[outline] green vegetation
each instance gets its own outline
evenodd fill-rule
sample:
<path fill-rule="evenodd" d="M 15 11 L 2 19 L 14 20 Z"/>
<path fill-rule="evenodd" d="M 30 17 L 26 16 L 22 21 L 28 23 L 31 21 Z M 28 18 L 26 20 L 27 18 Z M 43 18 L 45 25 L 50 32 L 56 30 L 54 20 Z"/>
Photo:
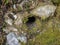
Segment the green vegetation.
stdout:
<path fill-rule="evenodd" d="M 59 21 L 60 17 L 60 6 L 58 6 L 56 11 L 56 15 L 55 13 L 56 17 L 49 17 L 49 19 L 43 20 L 42 20 L 37 17 L 36 16 L 36 21 L 35 22 L 36 28 L 35 26 L 30 30 L 29 31 L 28 28 L 29 27 L 25 27 L 26 25 L 24 26 L 25 28 L 24 29 L 26 28 L 28 30 L 28 32 L 29 34 L 27 35 L 31 35 L 32 34 L 31 38 L 32 37 L 34 37 L 28 40 L 28 45 L 60 45 L 60 19 Z M 40 33 L 36 35 L 36 33 L 38 30 L 41 31 Z M 27 17 L 24 22 L 28 21 L 27 20 L 26 21 Z"/>
<path fill-rule="evenodd" d="M 6 0 L 4 1 L 6 5 L 7 4 L 9 3 L 9 0 Z"/>
<path fill-rule="evenodd" d="M 60 0 L 50 0 L 54 3 L 52 4 L 59 5 L 60 4 Z"/>
<path fill-rule="evenodd" d="M 60 23 L 57 23 L 55 22 L 54 24 L 53 20 L 59 22 L 57 19 L 56 20 L 55 19 L 53 19 L 47 22 L 47 24 L 45 23 L 43 26 L 46 26 L 46 27 L 43 27 L 43 30 L 42 33 L 39 34 L 35 37 L 34 38 L 29 40 L 30 42 L 29 42 L 29 45 L 31 44 L 31 45 L 60 45 L 60 39 L 59 38 L 60 38 L 60 31 L 59 31 L 60 29 L 58 25 L 60 24 Z M 46 24 L 46 25 L 45 24 Z M 45 31 L 44 30 L 45 30 Z"/>
<path fill-rule="evenodd" d="M 24 24 L 25 23 L 29 20 L 28 19 L 27 17 L 23 19 Z"/>

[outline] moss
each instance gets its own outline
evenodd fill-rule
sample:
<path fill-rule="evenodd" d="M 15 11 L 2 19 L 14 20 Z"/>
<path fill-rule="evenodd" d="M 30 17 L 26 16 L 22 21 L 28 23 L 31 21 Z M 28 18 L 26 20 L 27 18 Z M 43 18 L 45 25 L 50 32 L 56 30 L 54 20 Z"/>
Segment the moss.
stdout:
<path fill-rule="evenodd" d="M 22 11 L 22 7 L 19 6 L 18 9 L 18 11 Z"/>
<path fill-rule="evenodd" d="M 7 24 L 4 22 L 2 26 L 2 29 L 6 27 Z"/>
<path fill-rule="evenodd" d="M 60 4 L 60 0 L 50 0 L 54 3 L 52 4 L 59 5 Z"/>
<path fill-rule="evenodd" d="M 42 33 L 40 32 L 40 34 L 36 35 L 36 37 L 34 37 L 33 39 L 29 40 L 29 45 L 31 44 L 31 45 L 60 45 L 59 41 L 60 42 L 59 40 L 60 40 L 59 38 L 60 38 L 60 31 L 59 30 L 60 30 L 59 25 L 60 25 L 59 20 L 56 17 L 55 18 L 49 19 L 49 21 L 46 22 L 46 21 L 44 21 L 43 22 L 42 21 L 38 19 L 36 20 L 36 24 L 37 24 L 36 28 L 33 28 L 34 31 L 31 31 L 32 32 L 36 31 L 38 29 L 38 26 L 41 31 L 41 28 L 43 28 L 43 30 Z M 43 25 L 43 27 L 41 27 Z M 42 23 L 43 23 L 43 24 Z M 44 31 L 45 30 L 45 31 Z"/>
<path fill-rule="evenodd" d="M 26 33 L 26 31 L 28 28 L 26 24 L 23 24 L 22 27 L 22 31 L 23 29 Z"/>
<path fill-rule="evenodd" d="M 30 7 L 30 3 L 28 2 L 26 2 L 23 7 L 25 8 L 25 10 L 29 11 Z"/>
<path fill-rule="evenodd" d="M 53 32 L 50 31 L 52 30 L 47 30 L 47 31 L 41 34 L 42 35 L 37 35 L 34 42 L 35 42 L 36 45 L 38 45 L 36 44 L 41 45 L 54 45 L 56 41 L 58 41 L 56 37 L 58 34 L 58 32 L 57 31 Z M 32 44 L 34 44 L 33 42 Z M 56 44 L 58 44 L 57 42 Z M 40 44 L 38 44 L 38 43 L 39 43 Z"/>
<path fill-rule="evenodd" d="M 56 12 L 56 16 L 59 20 L 60 14 L 60 4 L 59 6 L 57 6 Z"/>
<path fill-rule="evenodd" d="M 26 43 L 21 42 L 20 41 L 21 45 L 26 45 Z"/>
<path fill-rule="evenodd" d="M 41 20 L 38 18 L 37 17 L 35 24 L 36 22 L 36 27 L 34 27 L 38 29 L 36 30 L 41 30 L 41 25 L 42 27 Z"/>
<path fill-rule="evenodd" d="M 25 23 L 29 20 L 28 19 L 27 17 L 23 19 L 24 24 Z"/>

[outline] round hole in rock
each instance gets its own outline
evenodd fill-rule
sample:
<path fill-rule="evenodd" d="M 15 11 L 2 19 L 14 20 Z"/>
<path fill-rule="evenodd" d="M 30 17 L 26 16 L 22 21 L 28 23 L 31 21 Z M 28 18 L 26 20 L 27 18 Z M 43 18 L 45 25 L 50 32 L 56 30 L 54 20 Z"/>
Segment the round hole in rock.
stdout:
<path fill-rule="evenodd" d="M 32 17 L 28 17 L 28 22 L 27 20 L 26 24 L 31 24 L 35 22 L 36 19 L 33 15 Z"/>

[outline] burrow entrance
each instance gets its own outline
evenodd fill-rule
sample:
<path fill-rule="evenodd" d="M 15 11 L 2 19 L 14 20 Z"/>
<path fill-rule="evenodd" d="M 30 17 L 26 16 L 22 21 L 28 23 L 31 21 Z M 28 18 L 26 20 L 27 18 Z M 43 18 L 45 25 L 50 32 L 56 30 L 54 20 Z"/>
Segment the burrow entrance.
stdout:
<path fill-rule="evenodd" d="M 27 20 L 26 24 L 32 24 L 36 21 L 36 17 L 34 16 L 30 16 L 32 17 L 28 17 L 28 22 Z"/>

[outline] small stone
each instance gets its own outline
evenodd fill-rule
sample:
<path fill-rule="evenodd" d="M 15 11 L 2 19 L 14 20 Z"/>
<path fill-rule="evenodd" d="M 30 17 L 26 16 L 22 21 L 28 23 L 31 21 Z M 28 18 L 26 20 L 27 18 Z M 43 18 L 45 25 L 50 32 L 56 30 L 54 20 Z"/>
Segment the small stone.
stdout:
<path fill-rule="evenodd" d="M 18 37 L 18 41 L 19 40 L 22 42 L 26 43 L 27 41 L 27 37 L 23 35 L 22 35 Z"/>
<path fill-rule="evenodd" d="M 33 14 L 42 18 L 42 19 L 48 18 L 49 16 L 53 16 L 56 9 L 56 6 L 53 5 L 44 5 L 44 6 L 41 6 L 37 8 L 31 12 Z M 33 12 L 33 13 L 32 12 Z"/>
<path fill-rule="evenodd" d="M 17 17 L 18 16 L 14 15 L 14 18 L 17 19 Z"/>
<path fill-rule="evenodd" d="M 13 13 L 8 11 L 4 16 L 5 22 L 9 25 L 13 25 L 13 21 L 14 17 L 13 16 L 14 14 Z"/>
<path fill-rule="evenodd" d="M 18 30 L 18 29 L 12 26 L 8 26 L 5 28 L 2 29 L 7 33 L 12 32 L 10 31 L 17 32 Z"/>
<path fill-rule="evenodd" d="M 14 9 L 17 9 L 15 3 L 13 6 Z"/>
<path fill-rule="evenodd" d="M 7 43 L 10 45 L 19 45 L 19 43 L 17 39 L 15 34 L 11 32 L 11 34 L 10 32 L 7 36 Z"/>
<path fill-rule="evenodd" d="M 17 25 L 15 26 L 20 27 L 22 24 L 22 18 L 20 14 L 15 14 L 17 15 L 17 19 L 15 20 L 14 25 Z"/>
<path fill-rule="evenodd" d="M 17 15 L 16 15 L 13 13 L 11 13 L 14 19 L 17 19 Z"/>
<path fill-rule="evenodd" d="M 6 19 L 5 22 L 10 25 L 12 25 L 13 22 L 12 19 Z"/>

